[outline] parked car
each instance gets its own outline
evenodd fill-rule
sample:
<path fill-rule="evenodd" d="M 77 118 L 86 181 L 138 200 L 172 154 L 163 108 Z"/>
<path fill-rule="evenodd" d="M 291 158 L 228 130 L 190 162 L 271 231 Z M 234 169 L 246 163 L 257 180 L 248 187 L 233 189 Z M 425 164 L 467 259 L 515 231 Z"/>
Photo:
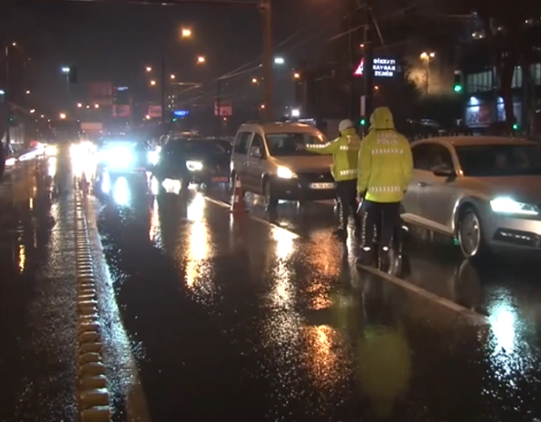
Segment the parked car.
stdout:
<path fill-rule="evenodd" d="M 535 250 L 541 250 L 541 152 L 535 142 L 511 138 L 466 136 L 461 137 L 435 138 L 414 142 L 412 148 L 414 163 L 413 178 L 403 201 L 402 219 L 407 223 L 416 225 L 456 238 L 465 257 L 469 258 L 508 248 Z"/>
<path fill-rule="evenodd" d="M 275 207 L 280 199 L 294 200 L 298 201 L 331 199 L 335 198 L 335 185 L 330 170 L 332 163 L 332 157 L 316 154 L 303 150 L 298 145 L 317 144 L 323 144 L 328 141 L 323 134 L 314 127 L 305 124 L 293 123 L 270 123 L 264 124 L 253 123 L 242 125 L 237 133 L 233 147 L 231 163 L 231 180 L 238 176 L 244 190 L 264 195 L 266 207 Z"/>

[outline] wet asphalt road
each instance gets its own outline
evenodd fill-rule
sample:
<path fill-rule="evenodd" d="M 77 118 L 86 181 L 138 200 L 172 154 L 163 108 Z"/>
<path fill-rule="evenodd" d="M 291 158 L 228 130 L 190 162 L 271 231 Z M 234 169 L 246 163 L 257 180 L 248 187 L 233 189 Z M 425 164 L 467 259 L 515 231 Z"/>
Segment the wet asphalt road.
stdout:
<path fill-rule="evenodd" d="M 149 195 L 137 180 L 119 179 L 111 185 L 110 193 L 89 201 L 89 216 L 99 229 L 104 257 L 101 273 L 111 281 L 113 289 L 108 306 L 116 309 L 123 323 L 106 313 L 110 352 L 116 394 L 117 420 L 124 420 L 124 406 L 137 406 L 140 396 L 128 400 L 127 378 L 132 378 L 128 354 L 134 356 L 152 422 L 213 421 L 228 419 L 267 421 L 402 421 L 428 422 L 535 421 L 541 418 L 540 319 L 541 288 L 538 274 L 541 266 L 492 263 L 478 267 L 459 261 L 455 247 L 426 233 L 414 231 L 407 249 L 408 281 L 485 316 L 489 325 L 478 325 L 443 305 L 367 273 L 359 273 L 353 264 L 355 244 L 341 245 L 330 236 L 335 219 L 330 205 L 315 203 L 301 210 L 295 204 L 281 204 L 277 213 L 269 216 L 256 202 L 248 217 L 234 220 L 220 202 L 228 199 L 224 192 Z M 72 201 L 68 198 L 24 202 L 4 220 L 1 233 L 0 328 L 0 421 L 75 421 L 73 279 Z"/>
<path fill-rule="evenodd" d="M 457 251 L 443 240 L 431 239 L 428 233 L 413 233 L 408 251 L 409 281 L 488 317 L 488 325 L 476 325 L 448 308 L 366 273 L 359 274 L 353 264 L 355 244 L 341 245 L 330 236 L 335 221 L 331 205 L 314 204 L 302 210 L 291 204 L 281 205 L 276 215 L 268 216 L 262 208 L 254 204 L 249 217 L 233 220 L 228 211 L 217 203 L 228 199 L 222 191 L 206 195 L 193 191 L 178 195 L 165 193 L 155 198 L 123 182 L 100 209 L 99 228 L 125 326 L 136 349 L 142 383 L 153 421 L 197 420 L 326 421 L 533 421 L 541 417 L 539 351 L 541 285 L 537 282 L 539 267 L 501 266 L 475 267 L 456 259 Z"/>

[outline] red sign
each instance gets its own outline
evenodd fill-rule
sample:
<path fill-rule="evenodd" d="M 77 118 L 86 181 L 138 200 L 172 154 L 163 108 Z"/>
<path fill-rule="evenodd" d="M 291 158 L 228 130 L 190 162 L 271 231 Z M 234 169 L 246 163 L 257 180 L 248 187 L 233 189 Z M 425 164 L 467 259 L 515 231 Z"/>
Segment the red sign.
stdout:
<path fill-rule="evenodd" d="M 89 96 L 93 104 L 97 104 L 101 106 L 107 106 L 112 104 L 113 94 L 113 84 L 109 82 L 93 82 L 89 84 Z"/>
<path fill-rule="evenodd" d="M 114 117 L 125 118 L 129 118 L 131 115 L 131 109 L 130 105 L 113 105 L 112 108 L 112 116 Z"/>
<path fill-rule="evenodd" d="M 232 109 L 232 104 L 229 102 L 220 102 L 218 106 L 218 102 L 215 102 L 215 108 L 214 106 L 215 112 L 215 116 L 219 116 L 226 117 L 232 116 L 233 108 Z"/>
<path fill-rule="evenodd" d="M 149 105 L 147 115 L 151 118 L 158 118 L 162 116 L 162 109 L 161 105 Z"/>
<path fill-rule="evenodd" d="M 364 65 L 364 59 L 361 59 L 354 73 L 355 76 L 361 76 L 363 75 Z"/>

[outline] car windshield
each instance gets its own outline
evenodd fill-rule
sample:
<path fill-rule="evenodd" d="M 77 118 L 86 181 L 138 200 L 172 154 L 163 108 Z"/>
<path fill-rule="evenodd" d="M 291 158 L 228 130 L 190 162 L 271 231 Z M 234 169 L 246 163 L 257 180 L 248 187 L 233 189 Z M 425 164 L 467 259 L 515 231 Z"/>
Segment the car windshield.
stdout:
<path fill-rule="evenodd" d="M 466 146 L 456 147 L 456 152 L 464 174 L 463 176 L 480 177 L 516 176 L 525 175 L 541 175 L 541 150 L 535 145 L 510 145 Z"/>
<path fill-rule="evenodd" d="M 226 154 L 228 151 L 227 145 L 220 141 L 216 140 L 191 140 L 189 141 L 183 140 L 179 141 L 172 141 L 173 151 L 180 152 L 184 154 Z"/>
<path fill-rule="evenodd" d="M 316 155 L 315 153 L 309 152 L 298 147 L 300 146 L 312 144 L 324 144 L 326 141 L 325 136 L 299 132 L 297 133 L 290 133 L 268 134 L 266 136 L 268 148 L 271 156 L 281 157 L 282 156 L 305 156 Z"/>

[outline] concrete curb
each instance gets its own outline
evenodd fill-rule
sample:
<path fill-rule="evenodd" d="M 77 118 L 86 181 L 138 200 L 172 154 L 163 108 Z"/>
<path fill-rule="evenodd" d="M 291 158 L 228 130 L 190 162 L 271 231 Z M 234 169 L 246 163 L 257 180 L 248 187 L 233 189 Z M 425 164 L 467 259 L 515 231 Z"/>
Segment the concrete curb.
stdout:
<path fill-rule="evenodd" d="M 77 329 L 78 348 L 77 353 L 79 406 L 81 422 L 110 422 L 112 418 L 111 402 L 109 393 L 103 354 L 102 334 L 99 315 L 97 285 L 87 224 L 81 193 L 76 190 L 74 197 L 76 209 L 75 216 L 76 276 L 77 298 L 77 312 L 78 316 Z"/>

